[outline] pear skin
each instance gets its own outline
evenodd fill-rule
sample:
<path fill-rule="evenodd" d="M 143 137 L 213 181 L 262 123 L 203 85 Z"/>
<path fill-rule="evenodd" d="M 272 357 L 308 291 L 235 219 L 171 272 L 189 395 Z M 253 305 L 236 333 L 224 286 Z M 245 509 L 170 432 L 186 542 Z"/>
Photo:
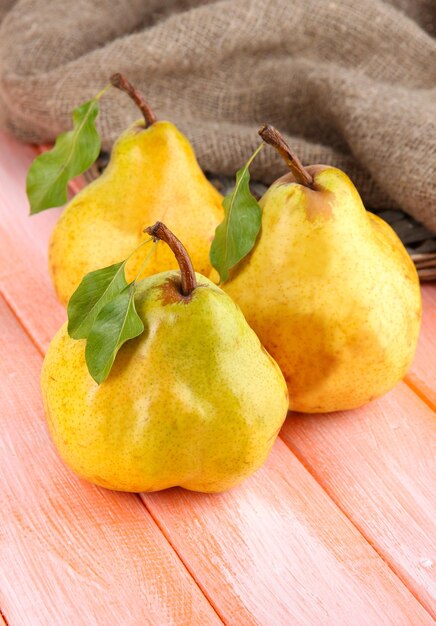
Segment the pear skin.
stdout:
<path fill-rule="evenodd" d="M 413 262 L 395 233 L 383 220 L 367 212 L 353 183 L 342 171 L 330 166 L 317 165 L 304 168 L 311 179 L 311 187 L 301 183 L 290 173 L 275 182 L 260 201 L 263 213 L 261 233 L 252 252 L 231 274 L 230 280 L 222 286 L 241 308 L 248 322 L 280 367 L 287 382 L 292 410 L 311 413 L 326 412 L 356 408 L 389 391 L 406 373 L 413 359 L 420 329 L 421 305 L 419 281 Z"/>
<path fill-rule="evenodd" d="M 163 219 L 179 238 L 188 242 L 188 251 L 197 270 L 207 276 L 210 271 L 209 250 L 216 226 L 223 220 L 222 196 L 205 177 L 198 164 L 192 147 L 184 135 L 170 122 L 158 121 L 146 128 L 144 120 L 140 120 L 132 125 L 115 143 L 109 165 L 100 177 L 78 193 L 69 204 L 61 216 L 52 233 L 49 252 L 50 273 L 59 299 L 65 305 L 86 273 L 122 261 L 147 237 L 143 232 L 145 225 Z M 146 276 L 168 269 L 177 269 L 177 263 L 167 246 L 158 246 L 141 276 Z M 138 272 L 147 252 L 144 246 L 128 262 L 127 279 L 132 280 Z"/>
<path fill-rule="evenodd" d="M 286 416 L 288 405 L 287 387 L 279 368 L 263 348 L 236 305 L 225 293 L 206 278 L 197 274 L 197 286 L 188 298 L 181 294 L 179 272 L 166 272 L 147 278 L 139 284 L 135 299 L 137 311 L 145 326 L 144 334 L 126 343 L 120 350 L 107 380 L 98 386 L 88 372 L 85 360 L 85 340 L 75 341 L 68 336 L 66 324 L 59 330 L 50 345 L 43 364 L 42 391 L 50 431 L 62 458 L 78 475 L 98 485 L 112 489 L 135 492 L 159 490 L 178 485 L 190 490 L 206 492 L 219 492 L 234 486 L 257 469 L 265 460 Z"/>

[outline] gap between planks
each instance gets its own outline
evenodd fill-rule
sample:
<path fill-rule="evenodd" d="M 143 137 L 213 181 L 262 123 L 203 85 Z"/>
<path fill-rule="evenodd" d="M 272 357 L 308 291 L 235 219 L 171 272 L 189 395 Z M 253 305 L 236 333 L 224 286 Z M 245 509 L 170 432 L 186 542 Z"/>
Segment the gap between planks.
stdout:
<path fill-rule="evenodd" d="M 321 473 L 316 471 L 307 460 L 286 437 L 285 443 L 290 450 L 305 468 L 321 486 L 327 494 L 333 501 L 341 512 L 345 515 L 389 568 L 402 582 L 409 590 L 415 598 L 429 614 L 432 618 L 436 619 L 436 613 L 432 606 L 427 602 L 423 601 L 419 594 L 413 587 L 408 580 L 395 566 L 377 545 L 377 541 L 370 536 L 361 523 L 353 517 L 336 494 L 334 490 L 330 488 L 328 484 L 323 478 Z"/>
<path fill-rule="evenodd" d="M 414 380 L 409 377 L 407 374 L 403 380 L 403 381 L 415 394 L 418 398 L 428 406 L 431 410 L 436 411 L 436 405 L 432 399 L 427 395 L 425 391 L 424 392 L 419 384 L 415 384 Z"/>

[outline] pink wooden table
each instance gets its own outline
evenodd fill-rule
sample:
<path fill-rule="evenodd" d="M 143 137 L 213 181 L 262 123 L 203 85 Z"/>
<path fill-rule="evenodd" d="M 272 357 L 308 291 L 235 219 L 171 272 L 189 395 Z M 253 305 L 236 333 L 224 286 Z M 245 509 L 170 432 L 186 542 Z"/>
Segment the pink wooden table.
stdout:
<path fill-rule="evenodd" d="M 39 380 L 42 357 L 51 338 L 67 315 L 56 299 L 47 272 L 47 240 L 60 211 L 54 210 L 29 218 L 24 186 L 26 172 L 35 152 L 5 135 L 0 135 L 0 414 L 1 426 L 0 449 L 0 610 L 8 626 L 85 626 L 200 625 L 213 624 L 279 626 L 432 625 L 435 612 L 434 410 L 436 405 L 436 288 L 423 286 L 424 320 L 417 357 L 409 375 L 390 394 L 357 411 L 318 416 L 289 415 L 266 465 L 241 486 L 221 495 L 203 495 L 175 489 L 153 494 L 120 494 L 95 487 L 77 478 L 60 461 L 47 432 L 40 396 Z"/>

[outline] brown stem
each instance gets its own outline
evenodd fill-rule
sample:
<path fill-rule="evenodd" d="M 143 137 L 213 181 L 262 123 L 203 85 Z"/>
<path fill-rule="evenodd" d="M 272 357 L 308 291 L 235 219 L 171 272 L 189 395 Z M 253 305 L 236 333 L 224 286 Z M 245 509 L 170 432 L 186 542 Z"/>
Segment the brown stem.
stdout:
<path fill-rule="evenodd" d="M 125 76 L 120 73 L 116 73 L 111 76 L 110 81 L 113 86 L 129 95 L 129 96 L 135 103 L 141 111 L 144 117 L 146 125 L 146 128 L 155 123 L 157 119 L 154 113 L 139 91 L 135 89 Z"/>
<path fill-rule="evenodd" d="M 259 129 L 258 133 L 264 141 L 276 149 L 286 162 L 292 171 L 297 182 L 305 186 L 312 187 L 313 183 L 313 178 L 311 175 L 302 164 L 298 157 L 290 147 L 277 129 L 270 125 L 264 125 Z"/>
<path fill-rule="evenodd" d="M 179 240 L 163 223 L 158 221 L 153 226 L 147 227 L 144 231 L 156 240 L 162 240 L 169 246 L 175 256 L 180 268 L 182 293 L 185 296 L 189 296 L 196 287 L 197 285 L 196 276 L 189 256 L 187 251 L 183 245 Z"/>

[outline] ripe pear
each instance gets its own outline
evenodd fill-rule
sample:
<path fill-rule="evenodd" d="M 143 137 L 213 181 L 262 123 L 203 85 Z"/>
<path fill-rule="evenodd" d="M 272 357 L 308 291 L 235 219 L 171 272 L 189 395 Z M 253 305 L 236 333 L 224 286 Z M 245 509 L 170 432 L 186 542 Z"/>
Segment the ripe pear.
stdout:
<path fill-rule="evenodd" d="M 366 211 L 354 185 L 345 173 L 331 166 L 313 165 L 305 168 L 273 127 L 265 126 L 258 133 L 280 152 L 292 170 L 272 184 L 260 201 L 263 216 L 261 233 L 251 254 L 234 270 L 224 288 L 241 308 L 248 322 L 280 366 L 288 384 L 291 410 L 310 413 L 327 412 L 358 407 L 387 392 L 404 376 L 414 356 L 420 327 L 421 303 L 419 282 L 414 265 L 398 237 L 383 220 Z"/>
<path fill-rule="evenodd" d="M 74 340 L 69 337 L 66 324 L 59 330 L 50 345 L 43 364 L 42 391 L 50 431 L 64 461 L 80 476 L 98 485 L 116 490 L 136 492 L 159 490 L 178 485 L 190 490 L 206 492 L 219 492 L 234 486 L 257 469 L 267 457 L 287 413 L 288 397 L 286 383 L 276 363 L 267 353 L 231 298 L 208 279 L 194 272 L 184 248 L 164 225 L 158 223 L 147 231 L 154 237 L 169 242 L 179 259 L 181 271 L 168 271 L 147 278 L 139 283 L 135 300 L 136 308 L 146 332 L 122 346 L 107 379 L 100 386 L 90 377 L 85 360 L 85 340 Z"/>
<path fill-rule="evenodd" d="M 65 305 L 86 273 L 121 261 L 146 238 L 143 232 L 144 225 L 163 219 L 180 238 L 189 242 L 188 249 L 197 270 L 207 276 L 211 269 L 208 252 L 216 226 L 223 220 L 222 196 L 205 177 L 198 164 L 193 150 L 188 140 L 170 121 L 157 121 L 147 104 L 124 77 L 115 74 L 112 83 L 129 94 L 143 111 L 144 119 L 135 122 L 114 144 L 110 161 L 104 173 L 75 196 L 64 211 L 52 233 L 49 251 L 49 268 L 58 298 Z M 143 276 L 177 267 L 174 257 L 166 247 L 156 251 Z M 143 251 L 138 251 L 128 263 L 126 279 L 131 280 L 136 276 L 144 257 Z"/>

